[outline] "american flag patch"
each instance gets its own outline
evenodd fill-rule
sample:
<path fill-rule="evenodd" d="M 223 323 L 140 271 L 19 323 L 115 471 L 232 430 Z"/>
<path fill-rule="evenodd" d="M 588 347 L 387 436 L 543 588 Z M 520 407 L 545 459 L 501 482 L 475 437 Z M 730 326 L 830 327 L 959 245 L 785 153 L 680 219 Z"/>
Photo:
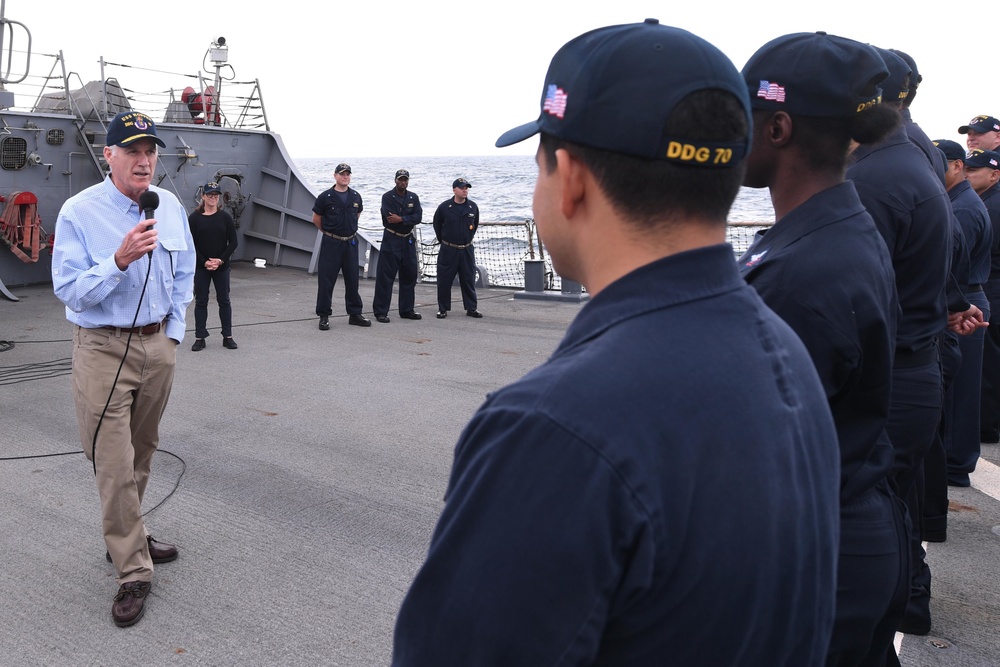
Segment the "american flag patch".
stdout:
<path fill-rule="evenodd" d="M 764 80 L 761 80 L 757 93 L 757 97 L 767 100 L 781 102 L 785 102 L 785 88 L 775 83 Z"/>
<path fill-rule="evenodd" d="M 550 84 L 547 89 L 545 98 L 543 103 L 542 110 L 561 119 L 564 117 L 567 103 L 567 94 L 561 89 L 554 84 Z"/>

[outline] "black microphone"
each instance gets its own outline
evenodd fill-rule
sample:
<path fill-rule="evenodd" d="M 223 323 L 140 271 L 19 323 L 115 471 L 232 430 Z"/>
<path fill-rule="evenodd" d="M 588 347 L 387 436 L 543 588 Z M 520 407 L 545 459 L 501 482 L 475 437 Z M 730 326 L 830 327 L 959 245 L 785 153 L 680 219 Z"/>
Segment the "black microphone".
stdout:
<path fill-rule="evenodd" d="M 138 204 L 143 211 L 144 219 L 149 219 L 154 217 L 155 211 L 158 207 L 159 203 L 159 197 L 158 193 L 146 189 L 140 196 Z M 149 258 L 152 259 L 153 250 L 150 250 L 148 254 Z M 152 227 L 151 225 L 147 227 L 147 231 Z"/>

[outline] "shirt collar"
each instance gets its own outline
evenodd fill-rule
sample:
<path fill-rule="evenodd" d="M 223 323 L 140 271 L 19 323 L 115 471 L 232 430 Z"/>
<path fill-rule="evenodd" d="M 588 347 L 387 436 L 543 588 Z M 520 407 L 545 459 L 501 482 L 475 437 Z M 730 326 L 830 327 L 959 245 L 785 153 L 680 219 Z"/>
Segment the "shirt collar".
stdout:
<path fill-rule="evenodd" d="M 683 303 L 711 297 L 746 286 L 737 269 L 732 245 L 725 243 L 683 252 L 660 259 L 637 269 L 613 282 L 588 302 L 571 324 L 556 353 L 598 336 L 611 327 L 625 320 L 654 311 L 668 308 Z"/>
<path fill-rule="evenodd" d="M 103 185 L 110 202 L 114 207 L 126 214 L 132 207 L 138 208 L 138 204 L 126 196 L 117 188 L 109 174 L 104 180 Z"/>

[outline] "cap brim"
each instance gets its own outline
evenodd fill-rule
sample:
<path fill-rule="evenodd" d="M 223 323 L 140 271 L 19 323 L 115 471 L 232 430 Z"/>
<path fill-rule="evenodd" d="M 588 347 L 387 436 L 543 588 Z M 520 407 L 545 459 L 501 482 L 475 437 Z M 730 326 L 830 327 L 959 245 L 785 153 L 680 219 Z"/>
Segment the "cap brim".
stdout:
<path fill-rule="evenodd" d="M 495 147 L 503 147 L 512 145 L 528 139 L 541 131 L 542 122 L 540 118 L 528 123 L 521 125 L 510 130 L 501 135 L 496 141 Z"/>
<path fill-rule="evenodd" d="M 151 139 L 161 147 L 166 148 L 165 144 L 158 136 L 150 134 L 140 134 L 129 138 L 125 141 L 116 144 L 123 147 L 142 139 Z"/>

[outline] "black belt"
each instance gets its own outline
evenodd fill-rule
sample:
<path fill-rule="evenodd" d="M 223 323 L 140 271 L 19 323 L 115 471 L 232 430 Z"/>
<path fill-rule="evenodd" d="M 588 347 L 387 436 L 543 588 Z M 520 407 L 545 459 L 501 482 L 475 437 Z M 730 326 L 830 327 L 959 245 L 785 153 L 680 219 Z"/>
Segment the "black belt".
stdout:
<path fill-rule="evenodd" d="M 467 248 L 473 244 L 471 242 L 467 244 L 461 245 L 455 244 L 442 240 L 441 239 L 440 243 L 446 246 L 458 249 L 463 249 Z"/>
<path fill-rule="evenodd" d="M 351 241 L 356 237 L 356 233 L 346 237 L 339 236 L 332 233 L 324 230 L 320 230 L 323 234 L 329 237 L 342 241 Z"/>
<path fill-rule="evenodd" d="M 384 228 L 384 231 L 401 238 L 407 238 L 412 236 L 412 230 L 405 234 L 399 233 L 387 228 Z"/>
<path fill-rule="evenodd" d="M 159 332 L 165 325 L 165 319 L 164 321 L 137 327 L 129 328 L 110 326 L 100 327 L 103 329 L 113 330 L 119 333 L 127 333 L 145 335 L 151 335 Z"/>
<path fill-rule="evenodd" d="M 968 288 L 968 292 L 979 292 L 983 291 L 983 288 L 981 284 L 970 284 Z"/>
<path fill-rule="evenodd" d="M 911 351 L 896 349 L 893 368 L 914 368 L 930 364 L 937 359 L 938 350 L 935 346 L 931 346 L 918 351 Z"/>

